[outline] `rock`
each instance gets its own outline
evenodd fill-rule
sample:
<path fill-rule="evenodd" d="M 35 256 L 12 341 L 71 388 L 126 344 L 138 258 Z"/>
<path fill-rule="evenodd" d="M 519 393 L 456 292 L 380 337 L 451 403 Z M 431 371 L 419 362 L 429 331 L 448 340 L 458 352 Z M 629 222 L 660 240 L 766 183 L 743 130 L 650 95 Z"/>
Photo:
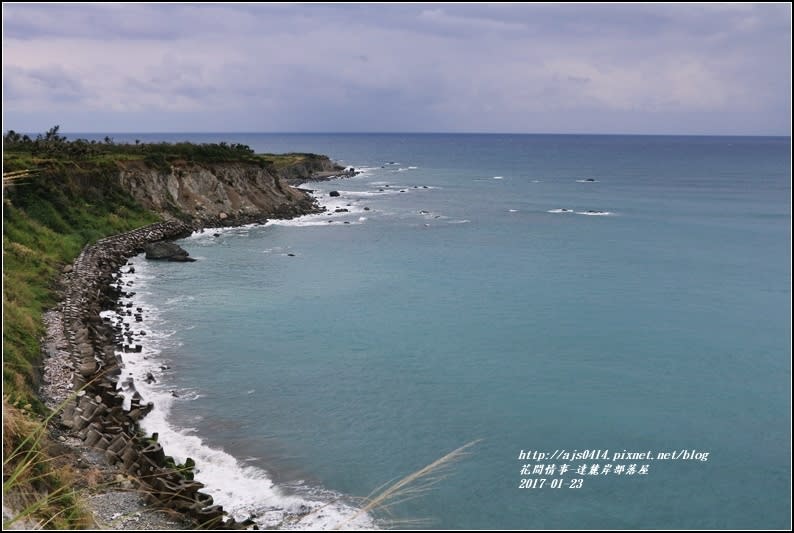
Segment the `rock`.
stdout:
<path fill-rule="evenodd" d="M 168 259 L 168 261 L 179 262 L 195 262 L 196 260 L 197 259 L 186 256 L 175 256 L 177 257 L 172 257 Z"/>
<path fill-rule="evenodd" d="M 345 208 L 338 208 L 334 210 L 336 213 L 349 212 L 349 210 Z"/>
<path fill-rule="evenodd" d="M 156 381 L 156 380 L 151 372 L 148 372 L 146 376 L 146 381 L 148 384 L 155 383 Z"/>
<path fill-rule="evenodd" d="M 84 377 L 88 377 L 92 375 L 96 372 L 97 367 L 96 362 L 92 359 L 86 361 L 81 364 L 79 370 L 80 374 Z"/>
<path fill-rule="evenodd" d="M 219 219 L 221 220 L 225 220 L 228 218 L 228 214 L 224 212 L 221 212 L 219 215 Z"/>
<path fill-rule="evenodd" d="M 159 260 L 182 261 L 190 261 L 194 259 L 187 259 L 189 253 L 173 242 L 168 242 L 162 241 L 146 244 L 144 247 L 146 259 Z"/>
<path fill-rule="evenodd" d="M 368 207 L 364 207 L 364 209 L 363 207 L 364 211 L 368 211 L 371 209 Z"/>
<path fill-rule="evenodd" d="M 63 269 L 63 273 L 69 273 L 73 271 L 73 266 L 71 265 L 66 265 Z"/>
<path fill-rule="evenodd" d="M 295 257 L 295 254 L 293 253 L 288 253 L 287 255 L 290 257 Z"/>
<path fill-rule="evenodd" d="M 340 193 L 339 192 L 334 190 L 335 191 L 330 191 L 329 194 L 330 197 L 339 197 L 340 195 Z"/>

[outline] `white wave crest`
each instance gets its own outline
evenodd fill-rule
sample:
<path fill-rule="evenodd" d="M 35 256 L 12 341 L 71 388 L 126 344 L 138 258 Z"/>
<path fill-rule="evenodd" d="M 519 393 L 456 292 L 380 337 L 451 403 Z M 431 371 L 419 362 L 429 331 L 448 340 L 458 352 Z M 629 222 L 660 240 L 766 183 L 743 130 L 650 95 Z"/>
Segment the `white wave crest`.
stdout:
<path fill-rule="evenodd" d="M 578 211 L 575 213 L 579 215 L 596 216 L 608 216 L 613 214 L 612 212 L 606 211 L 601 211 L 590 210 L 586 211 Z"/>

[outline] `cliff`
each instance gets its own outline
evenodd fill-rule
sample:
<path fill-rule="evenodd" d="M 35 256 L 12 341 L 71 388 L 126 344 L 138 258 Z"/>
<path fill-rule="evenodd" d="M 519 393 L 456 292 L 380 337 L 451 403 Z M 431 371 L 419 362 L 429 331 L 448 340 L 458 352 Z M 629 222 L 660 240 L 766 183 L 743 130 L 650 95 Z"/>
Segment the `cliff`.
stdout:
<path fill-rule="evenodd" d="M 253 163 L 233 162 L 212 164 L 180 162 L 172 164 L 168 170 L 152 168 L 139 161 L 119 162 L 119 185 L 144 207 L 161 214 L 169 213 L 204 224 L 219 220 L 238 221 L 254 220 L 270 217 L 288 217 L 308 213 L 317 209 L 312 198 L 306 193 L 285 184 L 276 172 Z"/>

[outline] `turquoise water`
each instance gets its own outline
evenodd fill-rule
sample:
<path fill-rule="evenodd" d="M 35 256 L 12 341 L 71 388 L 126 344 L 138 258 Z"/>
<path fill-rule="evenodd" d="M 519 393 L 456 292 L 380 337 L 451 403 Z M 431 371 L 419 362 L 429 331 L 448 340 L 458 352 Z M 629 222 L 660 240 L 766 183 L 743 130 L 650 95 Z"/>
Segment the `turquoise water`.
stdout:
<path fill-rule="evenodd" d="M 275 501 L 257 501 L 256 483 L 272 480 L 285 493 L 364 495 L 429 463 L 467 442 L 482 439 L 427 492 L 392 509 L 396 523 L 418 519 L 435 528 L 785 528 L 790 520 L 791 171 L 789 138 L 492 135 L 213 135 L 130 136 L 143 139 L 245 142 L 260 152 L 309 151 L 322 153 L 366 171 L 355 178 L 310 185 L 324 204 L 331 189 L 342 192 L 336 203 L 352 212 L 196 235 L 180 243 L 199 261 L 191 264 L 140 263 L 137 290 L 146 302 L 157 364 L 168 364 L 150 393 L 178 393 L 153 418 L 236 458 L 242 474 L 216 476 L 207 484 L 225 485 L 215 498 L 256 514 Z M 522 466 L 553 462 L 518 460 L 520 450 L 575 450 L 609 450 L 610 460 L 552 461 L 557 465 L 649 464 L 648 475 L 521 475 Z M 684 451 L 709 452 L 708 461 L 611 460 L 613 452 Z M 564 488 L 518 489 L 523 478 L 564 479 Z M 251 484 L 231 482 L 237 475 L 256 480 Z M 568 488 L 572 479 L 583 479 L 582 488 Z"/>

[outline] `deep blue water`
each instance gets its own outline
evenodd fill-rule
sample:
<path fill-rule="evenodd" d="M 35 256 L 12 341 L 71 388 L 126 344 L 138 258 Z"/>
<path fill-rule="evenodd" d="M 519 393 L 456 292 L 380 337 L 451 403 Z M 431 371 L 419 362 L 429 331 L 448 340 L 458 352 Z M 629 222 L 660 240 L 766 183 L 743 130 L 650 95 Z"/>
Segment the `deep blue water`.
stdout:
<path fill-rule="evenodd" d="M 790 138 L 497 135 L 362 135 L 187 134 L 183 135 L 128 135 L 130 139 L 244 142 L 260 152 L 312 151 L 367 171 L 352 179 L 311 185 L 323 203 L 331 189 L 342 191 L 337 203 L 353 212 L 193 236 L 180 243 L 200 261 L 190 264 L 140 262 L 138 290 L 153 311 L 146 327 L 161 333 L 156 360 L 172 367 L 159 373 L 155 390 L 180 394 L 161 411 L 172 425 L 237 458 L 257 480 L 262 474 L 291 491 L 319 487 L 344 495 L 365 496 L 384 483 L 405 476 L 469 441 L 482 439 L 428 491 L 392 510 L 396 521 L 419 519 L 436 528 L 786 528 L 790 523 L 791 183 Z M 546 461 L 517 460 L 520 450 L 609 450 L 610 460 Z M 613 452 L 683 451 L 709 452 L 708 461 L 611 460 Z M 650 466 L 647 475 L 576 475 L 576 467 L 595 464 Z M 226 498 L 259 513 L 255 486 L 227 481 Z M 522 466 L 540 464 L 571 465 L 565 475 L 521 475 Z M 565 488 L 518 489 L 524 478 L 564 479 Z M 572 479 L 583 479 L 581 489 L 568 488 Z"/>

